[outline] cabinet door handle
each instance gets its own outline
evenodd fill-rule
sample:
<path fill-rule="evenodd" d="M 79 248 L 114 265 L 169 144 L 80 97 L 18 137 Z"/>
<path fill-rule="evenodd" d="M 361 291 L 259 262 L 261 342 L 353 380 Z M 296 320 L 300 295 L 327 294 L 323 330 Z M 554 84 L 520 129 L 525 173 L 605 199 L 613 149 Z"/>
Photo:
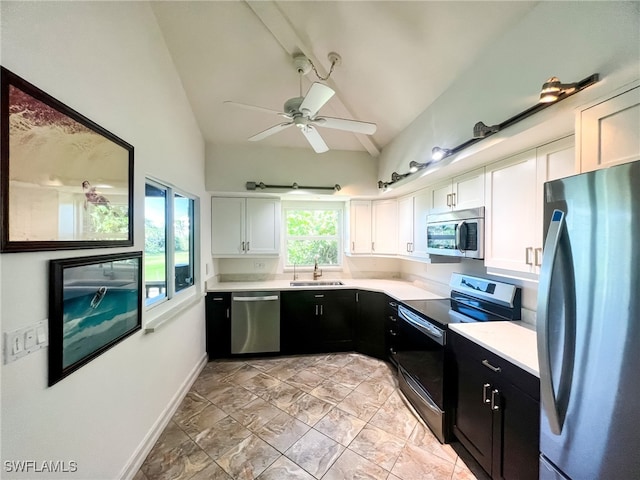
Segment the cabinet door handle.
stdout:
<path fill-rule="evenodd" d="M 541 266 L 542 256 L 542 248 L 536 248 L 535 251 L 535 266 Z"/>
<path fill-rule="evenodd" d="M 396 350 L 393 349 L 395 348 L 390 348 L 389 351 L 391 355 L 395 355 L 397 354 Z"/>
<path fill-rule="evenodd" d="M 447 194 L 446 198 L 446 202 L 447 206 L 451 207 L 451 194 Z"/>
<path fill-rule="evenodd" d="M 355 298 L 357 304 L 359 301 L 359 292 L 356 292 L 356 295 Z"/>
<path fill-rule="evenodd" d="M 322 317 L 323 313 L 323 305 L 320 305 L 320 314 Z"/>
<path fill-rule="evenodd" d="M 456 193 L 452 193 L 451 196 L 452 194 L 452 202 L 451 206 L 456 206 Z"/>
<path fill-rule="evenodd" d="M 246 251 L 248 252 L 250 249 L 250 242 L 246 242 Z"/>
<path fill-rule="evenodd" d="M 526 247 L 525 250 L 525 263 L 528 265 L 533 265 L 533 263 L 531 259 L 531 256 L 533 252 L 533 247 Z"/>
<path fill-rule="evenodd" d="M 500 409 L 499 400 L 499 390 L 497 389 L 493 389 L 491 393 L 491 410 L 496 411 Z"/>
<path fill-rule="evenodd" d="M 393 316 L 391 315 L 388 317 L 390 321 L 396 323 L 397 321 L 397 319 Z"/>
<path fill-rule="evenodd" d="M 243 240 L 241 243 L 241 251 L 244 251 L 242 252 L 246 251 L 245 248 L 245 243 Z"/>
<path fill-rule="evenodd" d="M 230 308 L 227 308 L 226 311 L 226 318 L 230 318 Z"/>
<path fill-rule="evenodd" d="M 315 306 L 315 315 L 318 316 L 318 307 L 319 307 L 317 303 Z"/>
<path fill-rule="evenodd" d="M 352 252 L 356 251 L 355 250 L 355 242 L 352 242 Z"/>
<path fill-rule="evenodd" d="M 491 364 L 488 360 L 484 359 L 482 362 L 482 364 L 491 370 L 497 373 L 501 371 L 501 369 L 502 368 L 491 365 Z"/>
<path fill-rule="evenodd" d="M 489 404 L 490 402 L 488 391 L 489 390 L 491 386 L 489 383 L 485 383 L 483 386 L 483 403 L 485 404 Z"/>
<path fill-rule="evenodd" d="M 389 332 L 390 335 L 395 337 L 396 335 L 397 337 L 397 333 L 394 330 L 390 329 Z"/>
<path fill-rule="evenodd" d="M 372 242 L 371 245 L 371 250 L 374 251 L 375 251 L 375 248 L 374 243 L 376 242 Z"/>

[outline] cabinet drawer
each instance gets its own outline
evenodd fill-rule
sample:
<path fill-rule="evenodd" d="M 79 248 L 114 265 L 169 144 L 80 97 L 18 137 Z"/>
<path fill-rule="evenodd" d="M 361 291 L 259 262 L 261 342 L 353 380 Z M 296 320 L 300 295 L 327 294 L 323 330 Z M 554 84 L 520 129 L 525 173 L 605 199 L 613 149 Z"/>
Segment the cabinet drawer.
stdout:
<path fill-rule="evenodd" d="M 505 359 L 455 332 L 450 332 L 450 344 L 454 351 L 456 356 L 460 356 L 465 358 L 469 361 L 477 362 L 487 369 L 487 372 L 491 371 L 500 378 L 512 384 L 534 399 L 539 401 L 539 379 L 533 375 L 527 372 Z"/>

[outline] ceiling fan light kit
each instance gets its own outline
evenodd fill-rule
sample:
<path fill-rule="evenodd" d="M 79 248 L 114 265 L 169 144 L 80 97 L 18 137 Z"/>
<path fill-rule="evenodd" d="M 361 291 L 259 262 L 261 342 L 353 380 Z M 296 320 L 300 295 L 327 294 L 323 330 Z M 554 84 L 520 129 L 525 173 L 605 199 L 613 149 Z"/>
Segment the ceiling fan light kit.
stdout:
<path fill-rule="evenodd" d="M 455 154 L 484 139 L 508 127 L 513 125 L 546 108 L 577 93 L 599 81 L 599 74 L 595 73 L 575 83 L 562 84 L 557 77 L 550 77 L 542 86 L 539 102 L 533 106 L 496 125 L 488 126 L 480 121 L 475 124 L 473 130 L 473 137 L 465 142 L 451 149 L 442 148 L 435 145 L 432 150 L 432 161 L 423 163 L 411 161 L 409 165 L 409 172 L 405 174 L 398 174 L 394 171 L 390 182 L 378 181 L 378 188 L 384 191 L 388 191 L 392 184 L 403 179 L 409 175 L 424 169 L 435 163 Z"/>
<path fill-rule="evenodd" d="M 335 91 L 327 85 L 315 81 L 308 90 L 306 95 L 302 97 L 302 85 L 300 85 L 300 96 L 291 98 L 285 101 L 282 113 L 271 109 L 229 101 L 224 102 L 233 106 L 266 113 L 279 115 L 290 121 L 275 125 L 248 138 L 249 141 L 259 141 L 294 125 L 298 127 L 316 153 L 323 153 L 330 149 L 316 128 L 319 127 L 351 132 L 358 134 L 373 135 L 377 127 L 375 123 L 332 117 L 318 116 L 319 110 L 335 95 Z M 321 81 L 327 80 L 332 73 L 335 66 L 341 64 L 341 58 L 336 52 L 331 52 L 328 56 L 331 66 L 330 70 L 326 77 L 320 76 L 312 62 L 304 54 L 296 54 L 293 58 L 293 64 L 300 77 L 300 83 L 303 76 L 313 70 Z"/>

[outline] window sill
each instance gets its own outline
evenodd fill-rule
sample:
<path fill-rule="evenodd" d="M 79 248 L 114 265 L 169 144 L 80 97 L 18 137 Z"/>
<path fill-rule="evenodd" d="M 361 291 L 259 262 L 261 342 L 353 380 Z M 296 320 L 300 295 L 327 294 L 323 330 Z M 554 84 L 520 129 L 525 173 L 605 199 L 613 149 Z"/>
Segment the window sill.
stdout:
<path fill-rule="evenodd" d="M 194 291 L 194 293 L 182 299 L 178 302 L 167 302 L 167 309 L 153 318 L 153 319 L 145 323 L 144 332 L 147 333 L 152 333 L 156 331 L 164 325 L 174 319 L 179 314 L 187 310 L 200 303 L 202 299 L 207 293 L 199 291 Z"/>

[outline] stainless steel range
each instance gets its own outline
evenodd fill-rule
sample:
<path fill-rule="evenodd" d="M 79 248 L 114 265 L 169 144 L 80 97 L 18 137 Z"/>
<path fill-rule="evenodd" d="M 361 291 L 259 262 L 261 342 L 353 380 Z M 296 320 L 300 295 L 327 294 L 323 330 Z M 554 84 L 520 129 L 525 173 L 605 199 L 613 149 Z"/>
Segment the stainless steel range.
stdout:
<path fill-rule="evenodd" d="M 452 289 L 448 299 L 416 300 L 389 303 L 392 310 L 390 334 L 390 359 L 398 368 L 400 389 L 442 443 L 451 441 L 452 430 L 451 426 L 455 384 L 447 347 L 447 330 L 450 323 L 519 320 L 521 316 L 521 289 L 513 285 L 493 280 L 454 273 L 449 284 Z"/>

